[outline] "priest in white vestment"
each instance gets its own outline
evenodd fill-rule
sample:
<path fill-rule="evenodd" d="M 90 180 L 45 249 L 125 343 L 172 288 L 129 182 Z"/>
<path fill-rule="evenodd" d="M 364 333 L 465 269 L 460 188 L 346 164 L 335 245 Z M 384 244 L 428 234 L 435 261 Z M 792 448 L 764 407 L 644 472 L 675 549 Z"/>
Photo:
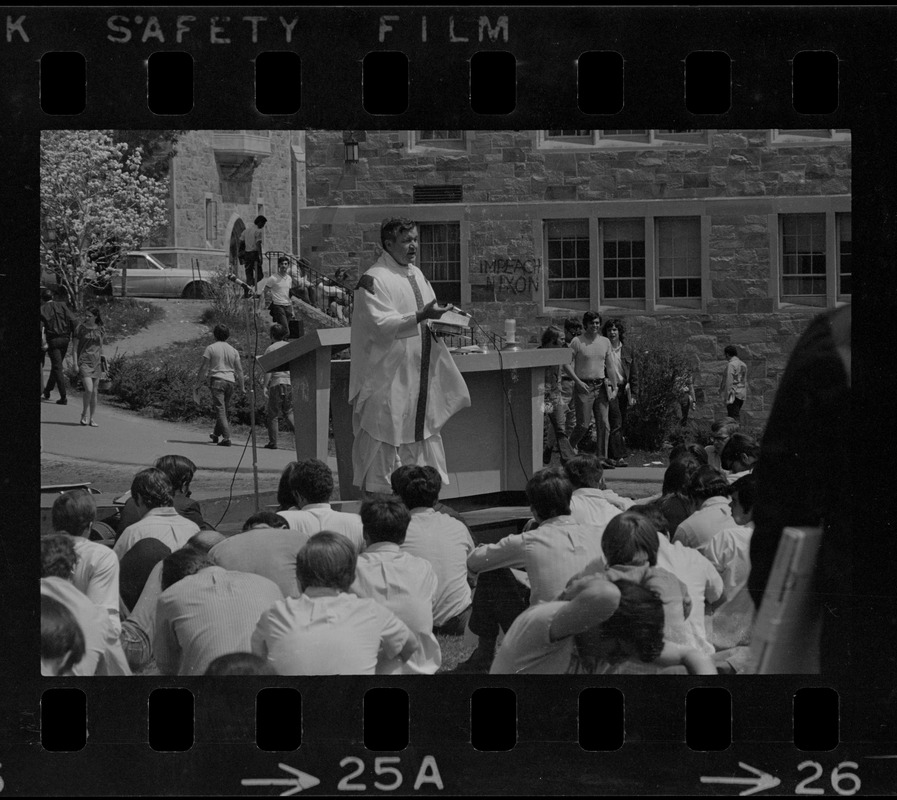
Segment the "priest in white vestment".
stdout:
<path fill-rule="evenodd" d="M 470 405 L 470 396 L 462 376 L 444 342 L 432 335 L 427 321 L 440 318 L 449 309 L 438 305 L 432 287 L 414 263 L 418 245 L 418 231 L 412 219 L 386 219 L 381 228 L 381 240 L 385 253 L 361 278 L 356 290 L 352 320 L 349 402 L 354 405 L 353 483 L 366 492 L 391 494 L 390 474 L 401 465 L 429 465 L 438 469 L 444 484 L 450 483 L 440 430 L 455 412 Z"/>

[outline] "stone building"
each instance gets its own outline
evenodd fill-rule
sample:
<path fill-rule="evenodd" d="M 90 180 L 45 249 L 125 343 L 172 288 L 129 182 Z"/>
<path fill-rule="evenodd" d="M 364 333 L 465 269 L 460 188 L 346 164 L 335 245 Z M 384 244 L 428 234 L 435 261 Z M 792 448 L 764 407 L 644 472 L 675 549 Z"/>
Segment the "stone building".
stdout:
<path fill-rule="evenodd" d="M 301 208 L 299 252 L 324 274 L 346 266 L 357 276 L 379 256 L 379 223 L 388 216 L 407 216 L 418 221 L 421 243 L 418 263 L 431 280 L 441 301 L 456 301 L 486 327 L 501 333 L 505 318 L 516 318 L 518 336 L 534 344 L 545 327 L 591 308 L 624 320 L 632 338 L 653 334 L 681 346 L 695 367 L 699 418 L 719 415 L 722 405 L 716 393 L 725 364 L 722 348 L 733 343 L 749 369 L 749 394 L 743 417 L 757 426 L 765 419 L 790 350 L 814 313 L 850 301 L 851 207 L 850 131 L 843 130 L 769 130 L 305 131 L 305 207 Z M 286 198 L 290 189 L 272 178 L 264 190 L 271 209 L 275 190 Z M 271 134 L 287 148 L 289 134 Z M 358 142 L 355 160 L 345 141 Z"/>
<path fill-rule="evenodd" d="M 190 268 L 194 264 L 202 270 L 235 265 L 239 235 L 260 213 L 269 219 L 265 228 L 264 249 L 297 253 L 299 248 L 298 213 L 304 205 L 304 131 L 225 130 L 192 130 L 178 135 L 175 154 L 169 165 L 170 186 L 169 219 L 165 239 L 147 248 L 165 265 Z"/>

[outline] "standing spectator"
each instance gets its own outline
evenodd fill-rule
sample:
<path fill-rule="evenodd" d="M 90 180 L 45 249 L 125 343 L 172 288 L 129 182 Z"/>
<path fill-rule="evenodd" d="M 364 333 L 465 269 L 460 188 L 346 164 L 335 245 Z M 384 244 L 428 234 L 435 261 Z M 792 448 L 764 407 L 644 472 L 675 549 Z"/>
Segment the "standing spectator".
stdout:
<path fill-rule="evenodd" d="M 258 215 L 252 224 L 245 229 L 241 235 L 241 241 L 245 248 L 245 261 L 246 283 L 254 287 L 262 276 L 262 247 L 263 229 L 268 221 L 264 215 Z"/>
<path fill-rule="evenodd" d="M 197 385 L 194 389 L 194 401 L 198 403 L 198 391 L 208 374 L 210 390 L 217 414 L 215 426 L 209 438 L 218 446 L 231 446 L 229 419 L 230 402 L 236 385 L 242 394 L 245 390 L 241 360 L 238 351 L 226 342 L 230 334 L 229 327 L 219 323 L 212 331 L 216 341 L 205 349 L 197 377 Z"/>
<path fill-rule="evenodd" d="M 197 468 L 193 461 L 182 455 L 170 454 L 159 457 L 152 466 L 166 474 L 172 486 L 172 505 L 181 516 L 195 523 L 201 529 L 208 529 L 214 527 L 202 517 L 201 508 L 198 502 L 191 499 L 191 484 Z M 119 517 L 116 527 L 119 534 L 127 527 L 140 520 L 142 515 L 138 512 L 134 499 L 130 495 L 119 513 Z"/>
<path fill-rule="evenodd" d="M 546 468 L 535 474 L 527 483 L 526 493 L 537 528 L 504 537 L 497 543 L 478 546 L 468 558 L 468 568 L 478 576 L 469 628 L 480 639 L 473 654 L 456 669 L 460 672 L 487 672 L 492 661 L 499 630 L 508 631 L 512 622 L 527 606 L 556 598 L 570 579 L 594 559 L 602 556 L 601 537 L 595 534 L 594 528 L 576 522 L 569 512 L 573 487 L 561 468 Z M 525 578 L 512 569 L 525 570 Z"/>
<path fill-rule="evenodd" d="M 363 548 L 362 520 L 358 514 L 338 511 L 332 508 L 329 502 L 334 486 L 333 476 L 329 466 L 319 459 L 307 459 L 297 463 L 289 474 L 289 488 L 295 504 L 291 509 L 276 512 L 287 521 L 291 529 L 310 535 L 326 530 L 341 534 L 349 540 L 358 552 Z"/>
<path fill-rule="evenodd" d="M 724 417 L 713 422 L 710 429 L 712 444 L 705 447 L 705 451 L 707 455 L 707 464 L 712 467 L 718 470 L 723 471 L 721 460 L 721 453 L 726 443 L 729 439 L 738 429 L 738 423 L 733 419 L 729 417 Z"/>
<path fill-rule="evenodd" d="M 564 430 L 567 437 L 571 436 L 576 423 L 575 408 L 573 397 L 575 384 L 573 377 L 567 369 L 560 369 L 560 387 L 561 395 L 565 405 Z M 582 335 L 583 329 L 581 319 L 570 317 L 564 320 L 564 347 L 569 347 L 573 339 Z"/>
<path fill-rule="evenodd" d="M 277 273 L 260 279 L 255 286 L 255 292 L 270 297 L 269 313 L 274 323 L 279 324 L 289 333 L 289 323 L 293 316 L 293 311 L 290 293 L 294 285 L 294 280 L 289 271 L 289 259 L 285 257 L 279 257 L 277 263 Z"/>
<path fill-rule="evenodd" d="M 282 599 L 282 593 L 275 583 L 264 577 L 248 573 L 227 571 L 218 566 L 207 555 L 185 548 L 171 554 L 163 561 L 161 582 L 162 592 L 158 599 L 153 647 L 157 664 L 162 674 L 194 676 L 203 674 L 211 662 L 219 656 L 249 649 L 251 636 L 259 619 L 273 604 Z"/>
<path fill-rule="evenodd" d="M 110 621 L 118 636 L 120 632 L 119 586 L 120 570 L 119 560 L 113 551 L 105 545 L 89 540 L 91 528 L 96 519 L 96 505 L 92 495 L 88 492 L 79 490 L 61 494 L 54 502 L 51 513 L 53 527 L 55 532 L 72 535 L 77 561 L 71 579 L 73 584 L 93 602 L 107 611 Z"/>
<path fill-rule="evenodd" d="M 51 365 L 50 376 L 43 390 L 43 399 L 49 400 L 52 389 L 57 388 L 60 396 L 56 404 L 67 405 L 67 395 L 63 363 L 71 338 L 79 323 L 66 303 L 54 298 L 54 293 L 47 289 L 42 289 L 40 316 L 43 331 L 46 338 Z M 63 290 L 57 286 L 56 296 L 60 297 Z"/>
<path fill-rule="evenodd" d="M 685 426 L 688 422 L 690 412 L 696 408 L 696 400 L 693 375 L 687 368 L 684 372 L 676 374 L 674 381 L 674 389 L 681 415 L 680 421 L 680 425 Z"/>
<path fill-rule="evenodd" d="M 41 395 L 43 395 L 45 385 L 44 370 L 48 348 L 46 334 L 42 319 L 40 324 L 41 338 L 41 360 L 40 364 L 41 386 Z"/>
<path fill-rule="evenodd" d="M 135 543 L 146 538 L 155 538 L 173 550 L 181 547 L 199 530 L 199 526 L 178 514 L 173 506 L 172 487 L 167 475 L 159 469 L 151 468 L 138 472 L 132 482 L 130 493 L 142 518 L 126 528 L 114 545 L 114 552 L 121 559 Z"/>
<path fill-rule="evenodd" d="M 267 402 L 266 411 L 266 423 L 269 441 L 263 446 L 267 449 L 277 449 L 278 445 L 279 420 L 282 416 L 287 423 L 290 432 L 294 431 L 294 419 L 292 407 L 290 371 L 286 370 L 265 373 L 263 392 Z M 289 331 L 288 327 L 281 324 L 275 323 L 270 329 L 272 343 L 265 351 L 265 355 L 286 345 Z"/>
<path fill-rule="evenodd" d="M 100 380 L 104 377 L 103 366 L 103 344 L 105 331 L 99 308 L 94 306 L 84 310 L 83 320 L 74 333 L 75 347 L 74 351 L 75 365 L 78 370 L 84 386 L 82 415 L 80 421 L 81 426 L 99 427 L 94 420 L 97 404 Z"/>
<path fill-rule="evenodd" d="M 439 645 L 433 634 L 433 609 L 438 583 L 434 569 L 428 561 L 401 550 L 410 520 L 409 510 L 398 498 L 378 498 L 363 502 L 360 512 L 363 523 L 366 548 L 358 557 L 355 580 L 350 588 L 356 595 L 373 599 L 391 611 L 416 634 L 422 646 L 406 662 L 396 659 L 378 664 L 378 674 L 393 674 L 405 672 L 434 674 L 441 664 L 441 654 Z"/>
<path fill-rule="evenodd" d="M 546 368 L 545 372 L 544 413 L 544 430 L 543 463 L 549 463 L 553 449 L 557 446 L 562 465 L 575 455 L 569 441 L 566 429 L 567 405 L 562 395 L 559 375 L 560 369 L 557 364 Z M 549 326 L 542 333 L 540 348 L 558 348 L 564 346 L 560 329 L 554 326 Z M 566 370 L 562 371 L 566 375 Z"/>
<path fill-rule="evenodd" d="M 435 633 L 455 635 L 463 634 L 471 612 L 471 583 L 467 563 L 468 556 L 475 548 L 470 532 L 462 522 L 436 510 L 439 492 L 442 485 L 440 475 L 434 466 L 411 466 L 397 482 L 397 491 L 411 516 L 405 539 L 401 547 L 403 551 L 427 560 L 432 566 L 437 576 L 437 593 L 433 609 Z"/>
<path fill-rule="evenodd" d="M 584 334 L 573 339 L 569 347 L 573 352 L 573 363 L 565 367 L 574 378 L 574 399 L 576 414 L 576 426 L 570 438 L 571 444 L 575 449 L 588 431 L 594 416 L 596 424 L 597 440 L 596 452 L 604 469 L 615 468 L 608 458 L 609 418 L 609 398 L 615 388 L 616 382 L 610 341 L 600 334 L 601 317 L 597 312 L 587 311 L 583 316 Z"/>
<path fill-rule="evenodd" d="M 417 638 L 411 630 L 388 609 L 371 599 L 357 597 L 349 592 L 356 575 L 356 550 L 345 537 L 326 531 L 312 536 L 297 556 L 297 579 L 302 588 L 300 597 L 280 600 L 261 616 L 251 639 L 251 651 L 269 661 L 279 675 L 334 675 L 375 674 L 378 661 L 396 658 L 406 661 L 418 647 Z"/>
<path fill-rule="evenodd" d="M 602 335 L 610 341 L 612 356 L 617 377 L 617 384 L 609 404 L 609 416 L 610 432 L 608 450 L 609 459 L 619 467 L 628 466 L 625 460 L 626 448 L 624 434 L 628 407 L 637 403 L 639 383 L 638 376 L 638 366 L 634 349 L 625 343 L 625 328 L 622 319 L 610 319 L 602 326 Z"/>
<path fill-rule="evenodd" d="M 747 386 L 747 368 L 744 362 L 739 359 L 736 347 L 729 345 L 723 350 L 728 363 L 721 384 L 720 393 L 724 398 L 727 416 L 738 422 L 740 418 L 740 411 L 746 398 Z"/>

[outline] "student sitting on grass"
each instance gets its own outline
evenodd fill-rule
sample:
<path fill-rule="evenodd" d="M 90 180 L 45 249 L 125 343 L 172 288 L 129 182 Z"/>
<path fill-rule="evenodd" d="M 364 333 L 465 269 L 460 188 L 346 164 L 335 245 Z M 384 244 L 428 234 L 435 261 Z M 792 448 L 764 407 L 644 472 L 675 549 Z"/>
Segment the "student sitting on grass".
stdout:
<path fill-rule="evenodd" d="M 360 510 L 364 531 L 366 547 L 358 556 L 355 579 L 350 590 L 358 596 L 373 599 L 391 611 L 417 635 L 422 646 L 406 663 L 396 659 L 378 664 L 377 674 L 397 674 L 403 672 L 433 674 L 442 664 L 440 647 L 433 634 L 433 608 L 435 603 L 438 583 L 434 569 L 427 560 L 401 550 L 410 520 L 409 511 L 398 498 L 377 498 L 364 501 Z"/>
<path fill-rule="evenodd" d="M 732 513 L 734 525 L 721 531 L 701 550 L 720 575 L 724 584 L 725 602 L 715 608 L 708 624 L 708 635 L 712 644 L 720 651 L 749 645 L 755 607 L 747 588 L 751 568 L 750 555 L 750 545 L 754 527 L 752 517 L 756 494 L 756 478 L 750 472 L 733 483 L 730 489 Z"/>
<path fill-rule="evenodd" d="M 504 638 L 490 669 L 491 674 L 538 674 L 601 673 L 629 659 L 665 667 L 683 665 L 690 674 L 717 674 L 712 662 L 698 651 L 665 641 L 663 635 L 665 620 L 662 600 L 650 589 L 628 580 L 611 581 L 599 574 L 573 580 L 556 600 L 532 606 L 519 615 Z"/>
<path fill-rule="evenodd" d="M 312 536 L 297 555 L 297 579 L 302 588 L 301 596 L 277 601 L 259 620 L 251 641 L 251 652 L 269 661 L 279 675 L 338 675 L 375 674 L 378 661 L 399 658 L 405 662 L 418 648 L 418 640 L 414 633 L 388 609 L 373 600 L 358 597 L 349 593 L 356 574 L 357 551 L 346 537 L 336 533 L 325 531 Z"/>

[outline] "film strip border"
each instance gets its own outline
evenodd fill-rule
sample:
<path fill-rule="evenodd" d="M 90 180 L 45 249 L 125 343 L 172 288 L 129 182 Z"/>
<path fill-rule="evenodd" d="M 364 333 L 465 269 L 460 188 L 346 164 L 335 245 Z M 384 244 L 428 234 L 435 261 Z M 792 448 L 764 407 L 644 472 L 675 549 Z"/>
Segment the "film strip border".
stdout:
<path fill-rule="evenodd" d="M 151 793 L 252 794 L 251 787 L 280 786 L 325 793 L 374 789 L 382 791 L 472 793 L 579 793 L 718 793 L 725 784 L 779 794 L 876 794 L 894 788 L 894 747 L 838 743 L 839 726 L 850 728 L 860 723 L 831 687 L 804 687 L 808 678 L 725 686 L 691 686 L 673 679 L 628 680 L 609 687 L 578 679 L 557 682 L 481 680 L 491 685 L 477 688 L 453 679 L 436 690 L 420 682 L 387 687 L 356 679 L 305 679 L 292 686 L 266 687 L 256 680 L 205 682 L 187 681 L 191 687 L 124 687 L 122 681 L 106 682 L 102 691 L 65 688 L 45 689 L 39 699 L 40 717 L 18 716 L 26 742 L 7 751 L 2 774 L 8 785 L 29 785 L 16 758 L 41 738 L 41 793 L 65 792 L 65 764 L 75 763 L 102 782 L 104 794 L 127 794 L 135 775 L 120 766 L 131 762 L 152 775 Z M 80 727 L 90 733 L 79 742 L 58 733 Z M 825 787 L 821 792 L 800 790 Z"/>
<path fill-rule="evenodd" d="M 68 16 L 33 8 L 7 14 L 1 60 L 16 67 L 17 81 L 0 92 L 0 98 L 15 108 L 17 120 L 55 126 L 99 127 L 124 116 L 136 127 L 162 117 L 186 127 L 216 127 L 236 117 L 266 126 L 332 127 L 402 127 L 408 115 L 446 114 L 463 127 L 547 127 L 547 117 L 563 113 L 567 124 L 598 123 L 604 117 L 623 127 L 649 115 L 679 126 L 738 127 L 757 115 L 802 127 L 838 127 L 857 106 L 870 65 L 886 79 L 888 55 L 881 43 L 882 25 L 893 15 L 845 8 L 751 9 L 654 8 L 650 9 L 526 8 L 327 9 L 80 9 Z M 63 16 L 77 24 L 59 24 Z"/>
<path fill-rule="evenodd" d="M 158 11 L 130 9 L 6 9 L 0 16 L 0 62 L 11 79 L 0 84 L 0 104 L 5 116 L 4 210 L 11 230 L 29 231 L 36 210 L 37 136 L 41 127 L 310 127 L 355 129 L 453 123 L 462 127 L 542 128 L 557 120 L 594 127 L 604 118 L 580 107 L 578 60 L 583 53 L 617 53 L 623 60 L 623 106 L 612 118 L 617 125 L 691 127 L 684 59 L 695 53 L 724 53 L 730 61 L 730 108 L 700 116 L 703 127 L 851 127 L 853 134 L 857 260 L 864 263 L 854 295 L 865 311 L 854 327 L 868 342 L 876 338 L 875 321 L 892 320 L 893 296 L 869 276 L 890 274 L 895 243 L 897 151 L 890 142 L 893 119 L 895 15 L 893 9 L 524 9 L 486 7 L 463 9 L 229 9 L 218 16 L 268 15 L 254 42 L 250 22 L 231 28 L 227 44 L 213 42 L 209 9 Z M 777 793 L 874 794 L 894 791 L 894 676 L 885 657 L 889 643 L 857 660 L 857 675 L 828 683 L 815 677 L 752 679 L 748 682 L 677 680 L 611 682 L 623 695 L 623 746 L 616 750 L 583 750 L 578 721 L 582 691 L 603 688 L 579 679 L 501 682 L 490 679 L 408 685 L 408 744 L 402 751 L 365 749 L 365 690 L 378 687 L 375 681 L 325 680 L 298 683 L 302 722 L 298 750 L 265 752 L 256 741 L 257 697 L 264 683 L 234 687 L 182 681 L 61 683 L 39 680 L 27 666 L 38 645 L 32 615 L 19 604 L 6 604 L 3 630 L 17 643 L 1 654 L 6 685 L 0 696 L 5 719 L 0 774 L 6 793 L 60 794 L 78 791 L 174 793 L 289 792 L 294 784 L 242 784 L 242 780 L 299 780 L 287 767 L 317 777 L 319 792 L 374 790 L 408 792 L 440 790 L 429 767 L 416 787 L 428 755 L 436 762 L 445 792 L 749 792 L 757 769 L 780 780 Z M 158 115 L 145 101 L 150 56 L 170 51 L 190 53 L 193 105 L 186 114 Z M 74 115 L 48 113 L 41 106 L 41 58 L 49 53 L 80 53 L 86 60 L 84 110 Z M 837 691 L 840 744 L 832 750 L 802 751 L 795 741 L 794 702 L 799 691 L 818 688 Z M 85 747 L 54 752 L 40 745 L 43 694 L 75 686 L 84 691 Z M 363 61 L 371 53 L 403 53 L 408 65 L 408 111 L 387 115 L 366 110 Z M 477 54 L 510 53 L 514 59 L 514 108 L 507 114 L 480 113 L 472 107 L 470 65 Z M 256 84 L 261 53 L 297 53 L 300 73 L 299 110 L 293 115 L 260 112 Z M 837 108 L 830 113 L 803 116 L 794 85 L 796 55 L 817 52 L 837 56 Z M 153 751 L 148 716 L 153 689 L 190 689 L 188 751 Z M 709 730 L 730 730 L 731 742 L 725 751 L 689 749 L 687 699 L 694 687 L 730 691 L 728 726 L 714 699 Z M 488 698 L 499 722 L 513 718 L 513 748 L 499 751 L 477 750 L 472 741 L 472 697 L 482 687 L 513 692 L 513 713 L 501 696 Z M 36 542 L 9 549 L 1 584 L 30 609 Z M 2 493 L 7 502 L 37 491 L 36 449 Z M 857 423 L 860 443 L 892 440 L 894 422 L 874 415 Z M 855 372 L 878 375 L 876 391 L 889 395 L 888 376 L 877 369 L 881 346 L 854 354 Z M 22 303 L 9 306 L 6 325 L 27 328 L 31 288 L 22 281 Z M 508 16 L 508 37 L 478 39 L 479 17 L 487 16 L 493 30 L 501 13 Z M 128 42 L 111 42 L 108 18 L 117 12 L 128 17 Z M 196 16 L 195 37 L 177 41 L 177 15 Z M 380 16 L 400 17 L 380 42 Z M 149 17 L 156 16 L 164 39 L 146 33 Z M 15 408 L 19 397 L 4 388 L 3 408 Z M 400 770 L 404 782 L 393 790 L 390 767 Z M 873 563 L 884 548 L 870 539 Z M 427 40 L 421 40 L 421 17 L 427 17 Z"/>

